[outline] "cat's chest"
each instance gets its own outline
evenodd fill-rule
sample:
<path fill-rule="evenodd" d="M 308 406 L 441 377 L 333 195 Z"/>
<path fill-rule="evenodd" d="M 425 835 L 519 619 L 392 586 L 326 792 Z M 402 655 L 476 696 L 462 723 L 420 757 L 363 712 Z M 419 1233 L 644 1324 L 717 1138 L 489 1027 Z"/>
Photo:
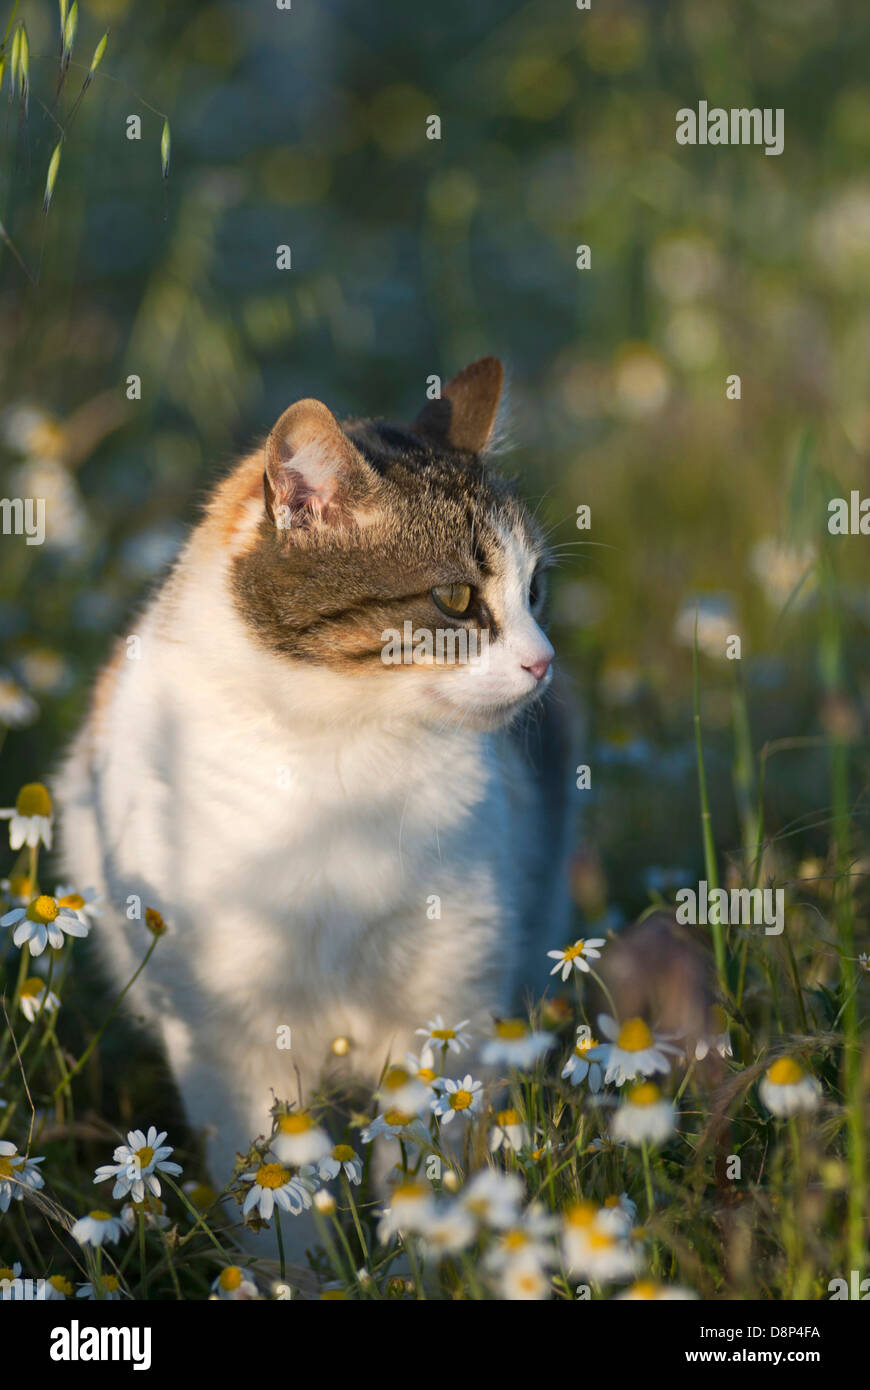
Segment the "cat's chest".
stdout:
<path fill-rule="evenodd" d="M 497 870 L 509 837 L 508 808 L 498 762 L 485 742 L 469 740 L 455 745 L 421 739 L 405 744 L 386 738 L 312 747 L 299 740 L 222 739 L 190 749 L 180 768 L 172 794 L 186 829 L 185 875 L 194 894 L 219 882 L 236 891 L 242 882 L 254 901 L 289 906 L 295 915 L 375 916 L 421 900 L 486 864 Z"/>

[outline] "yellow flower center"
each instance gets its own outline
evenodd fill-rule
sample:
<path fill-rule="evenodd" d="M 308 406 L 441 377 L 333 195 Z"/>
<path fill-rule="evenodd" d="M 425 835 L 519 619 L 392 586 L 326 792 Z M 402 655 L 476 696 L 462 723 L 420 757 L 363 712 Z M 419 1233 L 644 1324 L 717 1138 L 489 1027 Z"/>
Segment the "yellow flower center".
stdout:
<path fill-rule="evenodd" d="M 0 1156 L 0 1179 L 8 1179 L 14 1175 L 14 1167 L 12 1162 L 8 1157 Z"/>
<path fill-rule="evenodd" d="M 588 1239 L 589 1245 L 593 1250 L 602 1251 L 612 1248 L 614 1244 L 614 1237 L 606 1232 L 598 1230 L 592 1230 L 589 1234 Z"/>
<path fill-rule="evenodd" d="M 587 1201 L 581 1201 L 572 1205 L 565 1213 L 565 1218 L 568 1226 L 587 1227 L 592 1223 L 596 1214 L 596 1208 L 594 1203 Z"/>
<path fill-rule="evenodd" d="M 801 1081 L 804 1075 L 803 1070 L 793 1058 L 785 1057 L 776 1060 L 768 1070 L 768 1078 L 774 1085 L 792 1085 Z"/>
<path fill-rule="evenodd" d="M 103 1210 L 96 1209 L 98 1210 L 92 1210 L 89 1214 L 90 1219 L 101 1221 L 109 1221 L 112 1219 L 111 1214 Z"/>
<path fill-rule="evenodd" d="M 226 1291 L 236 1291 L 240 1286 L 243 1279 L 243 1274 L 241 1269 L 236 1266 L 231 1266 L 223 1269 L 219 1277 L 219 1283 L 221 1288 Z"/>
<path fill-rule="evenodd" d="M 519 1289 L 528 1292 L 533 1292 L 539 1287 L 539 1280 L 532 1272 L 520 1274 L 517 1279 L 517 1285 Z"/>
<path fill-rule="evenodd" d="M 13 1270 L 7 1267 L 0 1267 L 0 1282 L 11 1282 L 15 1278 Z"/>
<path fill-rule="evenodd" d="M 386 1074 L 383 1080 L 382 1086 L 383 1090 L 394 1091 L 401 1089 L 410 1079 L 407 1071 L 401 1067 L 393 1067 Z"/>
<path fill-rule="evenodd" d="M 30 898 L 32 895 L 32 890 L 33 886 L 30 877 L 26 875 L 12 875 L 9 880 L 10 892 L 12 896 Z"/>
<path fill-rule="evenodd" d="M 629 1100 L 631 1104 L 638 1106 L 647 1106 L 656 1103 L 660 1097 L 660 1090 L 653 1082 L 648 1081 L 633 1087 L 629 1093 Z"/>
<path fill-rule="evenodd" d="M 348 1055 L 351 1045 L 349 1039 L 343 1036 L 339 1036 L 334 1039 L 331 1045 L 331 1049 L 334 1055 L 341 1057 Z"/>
<path fill-rule="evenodd" d="M 37 998 L 41 993 L 44 987 L 45 983 L 40 977 L 30 977 L 24 981 L 21 987 L 20 993 L 22 997 Z"/>
<path fill-rule="evenodd" d="M 260 1165 L 254 1182 L 262 1188 L 275 1189 L 282 1187 L 289 1179 L 289 1172 L 283 1165 L 274 1163 Z"/>
<path fill-rule="evenodd" d="M 574 1049 L 575 1055 L 582 1056 L 586 1052 L 600 1045 L 598 1040 L 592 1037 L 578 1039 L 577 1043 Z"/>
<path fill-rule="evenodd" d="M 68 1297 L 73 1295 L 73 1287 L 71 1282 L 63 1276 L 60 1275 L 50 1276 L 48 1281 L 57 1291 Z"/>
<path fill-rule="evenodd" d="M 524 1231 L 517 1229 L 506 1232 L 503 1242 L 505 1248 L 510 1251 L 516 1251 L 524 1248 L 528 1243 L 528 1237 Z"/>
<path fill-rule="evenodd" d="M 498 1037 L 508 1041 L 517 1040 L 527 1035 L 529 1031 L 528 1025 L 522 1019 L 504 1019 L 497 1022 L 495 1026 L 495 1032 Z"/>
<path fill-rule="evenodd" d="M 314 1123 L 310 1115 L 306 1111 L 290 1114 L 284 1114 L 278 1118 L 278 1131 L 283 1134 L 296 1135 L 306 1133 L 314 1127 Z"/>
<path fill-rule="evenodd" d="M 447 1028 L 448 1029 L 438 1029 L 432 1030 L 431 1037 L 440 1041 L 449 1041 L 455 1038 L 455 1030 Z"/>
<path fill-rule="evenodd" d="M 467 1109 L 471 1106 L 473 1099 L 473 1095 L 469 1090 L 460 1089 L 450 1095 L 449 1104 L 452 1109 L 461 1111 Z"/>
<path fill-rule="evenodd" d="M 145 1168 L 151 1163 L 154 1157 L 154 1151 L 152 1147 L 145 1145 L 137 1151 L 135 1155 L 138 1159 L 141 1167 Z"/>
<path fill-rule="evenodd" d="M 19 816 L 26 817 L 40 817 L 47 818 L 52 815 L 52 805 L 49 793 L 45 786 L 39 783 L 31 783 L 24 786 L 20 789 L 16 801 L 16 811 Z"/>
<path fill-rule="evenodd" d="M 620 1030 L 617 1041 L 617 1046 L 624 1051 L 637 1052 L 653 1046 L 653 1036 L 647 1024 L 641 1018 L 633 1018 L 626 1022 Z"/>
<path fill-rule="evenodd" d="M 571 961 L 583 956 L 585 947 L 585 940 L 579 939 L 571 946 L 565 949 L 563 954 L 566 962 Z"/>
<path fill-rule="evenodd" d="M 657 1286 L 651 1281 L 639 1281 L 632 1286 L 631 1291 L 637 1299 L 652 1300 L 656 1299 L 657 1290 Z"/>
<path fill-rule="evenodd" d="M 71 893 L 62 897 L 58 900 L 60 905 L 67 907 L 73 910 L 81 910 L 85 905 L 85 900 L 79 893 Z"/>
<path fill-rule="evenodd" d="M 396 1187 L 393 1192 L 392 1197 L 392 1205 L 407 1201 L 411 1202 L 420 1200 L 424 1198 L 428 1195 L 427 1189 L 421 1184 L 413 1182 L 406 1182 Z"/>
<path fill-rule="evenodd" d="M 520 1116 L 518 1112 L 514 1109 L 508 1109 L 497 1113 L 496 1118 L 497 1124 L 501 1127 L 513 1126 L 521 1123 Z"/>
<path fill-rule="evenodd" d="M 412 1123 L 414 1116 L 406 1113 L 394 1108 L 387 1110 L 384 1115 L 384 1119 L 387 1125 L 394 1127 L 405 1127 Z"/>
<path fill-rule="evenodd" d="M 32 921 L 44 925 L 53 922 L 57 918 L 59 910 L 57 902 L 51 897 L 47 895 L 40 895 L 31 902 L 27 910 L 27 918 Z"/>
<path fill-rule="evenodd" d="M 347 1145 L 339 1144 L 334 1147 L 332 1151 L 332 1158 L 343 1164 L 352 1161 L 355 1156 L 353 1148 Z"/>
<path fill-rule="evenodd" d="M 616 1195 L 612 1194 L 605 1197 L 604 1206 L 607 1208 L 614 1209 L 620 1206 L 620 1198 Z"/>
<path fill-rule="evenodd" d="M 436 1076 L 435 1071 L 429 1068 L 420 1068 L 417 1073 L 417 1078 L 425 1082 L 430 1083 L 435 1080 Z"/>
<path fill-rule="evenodd" d="M 119 1281 L 115 1276 L 107 1275 L 103 1281 L 103 1288 L 105 1292 L 110 1293 L 118 1291 L 119 1287 Z"/>

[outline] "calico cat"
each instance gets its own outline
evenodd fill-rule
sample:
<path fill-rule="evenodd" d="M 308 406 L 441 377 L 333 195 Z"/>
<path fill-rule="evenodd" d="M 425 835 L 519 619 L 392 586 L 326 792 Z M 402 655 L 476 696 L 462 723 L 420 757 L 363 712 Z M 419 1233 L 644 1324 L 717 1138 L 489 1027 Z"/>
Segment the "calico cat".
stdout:
<path fill-rule="evenodd" d="M 131 978 L 150 940 L 144 922 L 127 916 L 130 900 L 159 909 L 169 927 L 129 997 L 164 1046 L 192 1125 L 209 1135 L 208 1156 L 215 1183 L 228 1182 L 236 1153 L 269 1129 L 273 1095 L 309 1103 L 324 1078 L 341 1074 L 373 1085 L 389 1055 L 400 1062 L 415 1043 L 414 1030 L 439 1013 L 481 1035 L 546 980 L 546 946 L 569 938 L 572 763 L 562 712 L 551 688 L 553 649 L 543 630 L 548 553 L 531 514 L 486 462 L 502 388 L 502 365 L 487 357 L 458 374 L 407 429 L 370 419 L 338 422 L 323 403 L 303 399 L 284 411 L 265 443 L 218 484 L 169 577 L 99 677 L 91 709 L 58 778 L 61 842 L 69 877 L 98 886 L 110 908 L 95 938 L 111 980 L 119 987 Z M 486 634 L 484 660 L 384 660 L 385 633 L 412 630 Z M 343 1058 L 331 1049 L 337 1037 L 350 1042 Z M 290 1050 L 276 1046 L 281 1029 L 289 1029 Z"/>

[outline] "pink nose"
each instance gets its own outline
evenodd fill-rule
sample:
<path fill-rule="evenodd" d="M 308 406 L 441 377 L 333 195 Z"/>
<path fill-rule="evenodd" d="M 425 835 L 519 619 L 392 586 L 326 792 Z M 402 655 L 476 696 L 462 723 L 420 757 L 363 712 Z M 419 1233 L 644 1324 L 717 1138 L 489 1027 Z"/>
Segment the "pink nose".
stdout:
<path fill-rule="evenodd" d="M 528 664 L 524 664 L 522 669 L 529 671 L 538 681 L 542 680 L 549 671 L 552 661 L 552 657 L 547 657 Z"/>

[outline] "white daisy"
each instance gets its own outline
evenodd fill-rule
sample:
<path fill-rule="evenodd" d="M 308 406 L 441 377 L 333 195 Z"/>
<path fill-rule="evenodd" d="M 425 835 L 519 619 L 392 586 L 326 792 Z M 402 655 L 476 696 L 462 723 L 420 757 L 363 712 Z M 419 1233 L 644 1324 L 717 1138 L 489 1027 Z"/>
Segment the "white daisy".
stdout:
<path fill-rule="evenodd" d="M 100 1281 L 100 1290 L 102 1301 L 119 1301 L 121 1297 L 120 1283 L 114 1275 L 104 1275 Z M 96 1300 L 95 1286 L 93 1282 L 87 1282 L 79 1285 L 76 1295 L 77 1298 Z"/>
<path fill-rule="evenodd" d="M 377 1230 L 378 1239 L 382 1243 L 388 1242 L 393 1236 L 425 1232 L 436 1213 L 435 1203 L 431 1188 L 418 1181 L 408 1180 L 398 1184 L 391 1193 L 390 1205 L 382 1214 Z"/>
<path fill-rule="evenodd" d="M 529 1147 L 531 1138 L 528 1126 L 523 1122 L 519 1113 L 514 1109 L 508 1109 L 496 1113 L 493 1126 L 489 1135 L 489 1152 L 496 1152 L 504 1146 L 517 1153 Z"/>
<path fill-rule="evenodd" d="M 86 925 L 92 925 L 101 915 L 101 906 L 102 898 L 91 888 L 85 889 L 83 893 L 76 891 L 72 885 L 55 885 L 55 897 L 60 905 L 76 912 Z"/>
<path fill-rule="evenodd" d="M 552 1238 L 558 1228 L 558 1222 L 539 1203 L 532 1203 L 519 1217 L 517 1222 L 499 1233 L 493 1246 L 486 1256 L 486 1267 L 495 1270 L 502 1270 L 508 1265 L 514 1263 L 543 1269 L 558 1262 L 556 1250 Z"/>
<path fill-rule="evenodd" d="M 475 1238 L 476 1226 L 473 1216 L 459 1202 L 452 1202 L 447 1206 L 436 1208 L 435 1214 L 427 1223 L 423 1237 L 424 1251 L 433 1258 L 439 1259 L 467 1248 Z"/>
<path fill-rule="evenodd" d="M 10 1141 L 0 1140 L 0 1212 L 6 1212 L 12 1199 L 22 1200 L 25 1187 L 36 1191 L 44 1186 L 44 1180 L 37 1166 L 45 1161 L 43 1157 L 31 1158 L 18 1154 L 16 1145 Z"/>
<path fill-rule="evenodd" d="M 625 1099 L 614 1114 L 611 1123 L 611 1132 L 614 1138 L 636 1145 L 644 1143 L 657 1144 L 665 1143 L 675 1131 L 675 1111 L 671 1101 L 663 1098 L 657 1085 L 652 1082 L 643 1082 L 632 1087 Z"/>
<path fill-rule="evenodd" d="M 589 1089 L 594 1093 L 598 1092 L 602 1085 L 602 1072 L 600 1062 L 589 1059 L 589 1054 L 601 1045 L 598 1041 L 583 1030 L 582 1024 L 578 1029 L 578 1034 L 576 1044 L 561 1073 L 561 1077 L 568 1080 L 574 1085 L 579 1085 L 588 1075 Z"/>
<path fill-rule="evenodd" d="M 165 1230 L 170 1224 L 170 1219 L 166 1213 L 165 1205 L 160 1199 L 146 1193 L 141 1202 L 135 1202 L 124 1205 L 121 1210 L 121 1218 L 127 1230 L 131 1232 L 136 1228 L 140 1217 L 144 1216 L 146 1229 Z"/>
<path fill-rule="evenodd" d="M 870 973 L 870 954 L 862 952 L 857 956 L 859 967 L 863 972 Z"/>
<path fill-rule="evenodd" d="M 438 1072 L 436 1068 L 435 1055 L 432 1049 L 427 1046 L 422 1048 L 419 1054 L 408 1052 L 405 1058 L 405 1066 L 411 1076 L 430 1088 L 437 1078 Z"/>
<path fill-rule="evenodd" d="M 697 1299 L 697 1294 L 680 1286 L 659 1284 L 649 1280 L 640 1280 L 619 1294 L 615 1295 L 615 1300 L 626 1301 L 680 1301 Z"/>
<path fill-rule="evenodd" d="M 522 1180 L 515 1174 L 506 1174 L 487 1167 L 475 1174 L 460 1193 L 458 1200 L 482 1226 L 495 1229 L 505 1229 L 516 1224 L 524 1190 Z"/>
<path fill-rule="evenodd" d="M 589 1052 L 589 1060 L 597 1060 L 606 1064 L 604 1079 L 605 1085 L 614 1082 L 618 1086 L 639 1076 L 646 1076 L 670 1070 L 670 1061 L 666 1054 L 679 1054 L 680 1050 L 667 1039 L 655 1036 L 642 1018 L 632 1018 L 620 1026 L 610 1016 L 602 1014 L 598 1018 L 599 1029 L 609 1041 Z"/>
<path fill-rule="evenodd" d="M 130 1194 L 134 1202 L 141 1202 L 147 1191 L 156 1197 L 160 1197 L 161 1187 L 157 1173 L 161 1171 L 171 1176 L 181 1175 L 183 1169 L 176 1163 L 167 1161 L 173 1151 L 173 1147 L 162 1145 L 167 1132 L 157 1132 L 156 1127 L 150 1125 L 147 1134 L 140 1130 L 128 1132 L 126 1144 L 118 1146 L 114 1152 L 112 1164 L 100 1166 L 96 1171 L 94 1184 L 113 1178 L 115 1182 L 112 1195 L 116 1199 Z"/>
<path fill-rule="evenodd" d="M 429 1132 L 418 1116 L 396 1108 L 391 1108 L 378 1115 L 361 1133 L 361 1141 L 366 1144 L 379 1137 L 398 1139 L 428 1145 L 430 1140 Z"/>
<path fill-rule="evenodd" d="M 61 1275 L 54 1275 L 46 1279 L 44 1298 L 49 1301 L 64 1300 L 73 1296 L 75 1291 L 71 1281 Z"/>
<path fill-rule="evenodd" d="M 351 1146 L 344 1144 L 338 1144 L 333 1147 L 330 1153 L 321 1158 L 317 1165 L 318 1177 L 324 1182 L 333 1180 L 342 1172 L 351 1184 L 357 1185 L 361 1183 L 363 1168 L 362 1162 Z"/>
<path fill-rule="evenodd" d="M 270 1142 L 270 1148 L 280 1162 L 298 1167 L 305 1164 L 315 1163 L 330 1152 L 331 1144 L 328 1133 L 317 1125 L 308 1111 L 299 1111 L 278 1116 L 275 1135 Z"/>
<path fill-rule="evenodd" d="M 268 1163 L 241 1175 L 243 1181 L 250 1182 L 251 1186 L 243 1205 L 243 1215 L 247 1216 L 255 1208 L 261 1220 L 267 1221 L 271 1219 L 276 1205 L 293 1215 L 299 1215 L 303 1210 L 311 1208 L 313 1185 L 308 1177 L 301 1174 L 291 1175 L 287 1168 L 278 1163 Z"/>
<path fill-rule="evenodd" d="M 380 1083 L 376 1096 L 387 1109 L 396 1109 L 408 1113 L 419 1113 L 428 1102 L 430 1094 L 430 1087 L 426 1082 L 411 1074 L 405 1067 L 393 1066 L 387 1070 Z"/>
<path fill-rule="evenodd" d="M 14 874 L 7 878 L 0 880 L 0 888 L 11 905 L 27 907 L 34 895 L 33 890 L 33 882 L 27 874 Z"/>
<path fill-rule="evenodd" d="M 106 1242 L 117 1243 L 126 1230 L 124 1224 L 120 1217 L 98 1209 L 79 1219 L 72 1227 L 71 1234 L 79 1244 L 100 1247 Z M 77 1296 L 88 1296 L 81 1293 Z"/>
<path fill-rule="evenodd" d="M 422 1046 L 424 1050 L 432 1048 L 445 1054 L 448 1050 L 457 1054 L 470 1046 L 472 1035 L 463 1031 L 469 1023 L 468 1019 L 463 1020 L 450 1027 L 445 1024 L 441 1015 L 437 1014 L 434 1019 L 429 1021 L 425 1028 L 418 1028 L 415 1033 L 424 1039 Z"/>
<path fill-rule="evenodd" d="M 10 848 L 16 851 L 26 844 L 30 848 L 37 847 L 41 843 L 51 850 L 53 815 L 51 799 L 47 789 L 42 783 L 31 783 L 22 787 L 18 794 L 15 807 L 0 809 L 0 819 L 10 819 Z"/>
<path fill-rule="evenodd" d="M 0 918 L 0 926 L 15 926 L 13 941 L 15 945 L 21 947 L 28 943 L 32 957 L 40 955 L 49 944 L 54 950 L 64 946 L 64 932 L 69 936 L 81 938 L 88 936 L 89 928 L 77 913 L 61 905 L 50 895 L 39 895 L 32 900 L 28 907 L 16 907 Z"/>
<path fill-rule="evenodd" d="M 12 1286 L 22 1278 L 22 1266 L 20 1262 L 16 1262 L 10 1267 L 0 1267 L 0 1299 L 13 1301 L 15 1297 L 15 1292 Z"/>
<path fill-rule="evenodd" d="M 530 1067 L 554 1045 L 555 1037 L 551 1032 L 534 1032 L 524 1020 L 515 1018 L 498 1020 L 495 1024 L 494 1037 L 485 1044 L 481 1052 L 481 1059 L 484 1065 L 505 1065 L 517 1068 Z"/>
<path fill-rule="evenodd" d="M 44 1011 L 48 1014 L 56 1013 L 60 1002 L 58 995 L 46 990 L 46 982 L 40 977 L 34 976 L 27 979 L 22 983 L 19 998 L 19 1006 L 28 1021 L 32 1023 L 40 1012 Z"/>
<path fill-rule="evenodd" d="M 548 957 L 557 961 L 550 972 L 551 976 L 560 972 L 563 983 L 567 981 L 573 971 L 589 973 L 590 969 L 589 961 L 600 959 L 600 948 L 606 944 L 605 938 L 581 938 L 562 950 L 551 950 L 547 952 Z"/>
<path fill-rule="evenodd" d="M 630 1232 L 634 1224 L 637 1210 L 635 1202 L 624 1193 L 610 1195 L 606 1198 L 598 1214 L 599 1220 L 606 1227 L 627 1236 Z"/>
<path fill-rule="evenodd" d="M 627 1243 L 625 1227 L 614 1221 L 612 1210 L 603 1211 L 592 1202 L 579 1201 L 564 1212 L 562 1231 L 562 1252 L 566 1266 L 576 1275 L 602 1283 L 621 1281 L 633 1277 L 638 1271 L 641 1256 Z"/>
<path fill-rule="evenodd" d="M 548 1298 L 551 1293 L 551 1284 L 549 1276 L 535 1263 L 513 1260 L 506 1264 L 501 1275 L 499 1288 L 502 1299 L 508 1301 L 540 1301 Z"/>
<path fill-rule="evenodd" d="M 457 1115 L 464 1115 L 467 1119 L 479 1110 L 483 1098 L 482 1083 L 468 1074 L 460 1080 L 447 1079 L 438 1082 L 438 1094 L 431 1100 L 431 1109 L 445 1127 Z"/>
<path fill-rule="evenodd" d="M 821 1095 L 821 1087 L 818 1081 L 810 1075 L 791 1057 L 779 1057 L 767 1070 L 759 1086 L 759 1094 L 767 1109 L 776 1116 L 789 1116 L 802 1111 L 812 1111 L 818 1106 Z"/>
<path fill-rule="evenodd" d="M 211 1288 L 219 1300 L 247 1301 L 259 1298 L 257 1286 L 253 1279 L 239 1266 L 232 1265 L 224 1268 L 212 1283 Z"/>

